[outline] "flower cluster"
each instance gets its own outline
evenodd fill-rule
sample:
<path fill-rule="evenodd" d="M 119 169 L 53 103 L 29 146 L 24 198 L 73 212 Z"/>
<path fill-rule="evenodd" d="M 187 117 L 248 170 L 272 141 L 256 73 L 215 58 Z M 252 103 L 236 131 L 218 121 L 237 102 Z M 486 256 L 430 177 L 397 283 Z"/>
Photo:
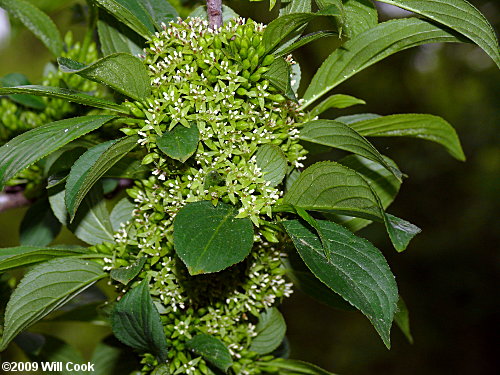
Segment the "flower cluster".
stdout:
<path fill-rule="evenodd" d="M 0 144 L 4 143 L 16 136 L 35 127 L 54 121 L 62 119 L 75 112 L 75 104 L 69 102 L 62 99 L 42 97 L 39 98 L 45 103 L 45 108 L 38 110 L 25 107 L 7 98 L 0 98 Z M 68 75 L 61 72 L 50 62 L 45 69 L 45 74 L 40 85 L 46 86 L 61 87 L 66 87 L 81 91 L 92 92 L 97 90 L 97 84 L 76 75 Z M 74 42 L 72 33 L 68 32 L 65 36 L 64 40 L 67 50 L 62 52 L 62 56 L 88 63 L 98 60 L 97 49 L 94 43 L 89 44 L 88 48 L 82 49 L 80 42 Z"/>
<path fill-rule="evenodd" d="M 44 105 L 43 109 L 35 109 L 26 107 L 8 98 L 1 97 L 0 102 L 0 146 L 16 136 L 41 125 L 69 117 L 75 113 L 78 107 L 74 104 L 63 99 L 39 97 Z M 50 62 L 45 69 L 45 75 L 40 85 L 44 86 L 65 87 L 81 91 L 92 92 L 97 91 L 97 83 L 89 81 L 77 75 L 70 75 L 62 73 Z M 7 184 L 12 185 L 26 184 L 24 195 L 30 198 L 39 194 L 38 190 L 43 179 L 42 172 L 38 164 L 34 164 L 21 172 Z M 84 50 L 79 42 L 74 42 L 72 33 L 68 32 L 64 39 L 67 50 L 62 53 L 63 57 L 80 60 L 89 63 L 97 60 L 97 49 L 94 43 L 90 43 Z"/>
<path fill-rule="evenodd" d="M 299 166 L 306 153 L 298 142 L 297 129 L 304 116 L 296 103 L 285 99 L 265 77 L 275 57 L 267 54 L 262 42 L 263 25 L 241 19 L 234 19 L 218 30 L 210 29 L 206 21 L 194 18 L 187 21 L 173 22 L 151 38 L 143 58 L 151 76 L 152 96 L 143 102 L 131 102 L 127 104 L 138 121 L 131 121 L 122 131 L 126 134 L 138 134 L 144 151 L 143 163 L 150 166 L 152 174 L 127 192 L 135 204 L 134 217 L 116 233 L 113 258 L 107 260 L 106 269 L 131 264 L 139 257 L 146 257 L 147 261 L 139 278 L 150 278 L 150 291 L 160 311 L 169 343 L 169 367 L 172 374 L 209 374 L 205 361 L 186 349 L 186 342 L 199 333 L 212 334 L 228 346 L 235 362 L 233 367 L 237 374 L 261 374 L 254 362 L 258 355 L 249 349 L 260 314 L 291 294 L 291 285 L 285 277 L 278 232 L 273 225 L 274 218 L 271 208 L 284 192 L 281 186 L 273 187 L 256 163 L 255 153 L 261 145 L 270 144 L 278 146 L 286 157 L 290 171 Z M 249 217 L 257 227 L 252 252 L 244 261 L 218 273 L 192 276 L 176 255 L 173 246 L 173 222 L 177 212 L 187 203 L 204 200 L 233 204 L 239 209 L 238 217 Z M 200 136 L 197 150 L 187 161 L 181 162 L 168 157 L 158 146 L 158 137 L 177 126 L 197 127 Z M 143 357 L 144 373 L 149 373 L 156 363 L 152 355 Z"/>

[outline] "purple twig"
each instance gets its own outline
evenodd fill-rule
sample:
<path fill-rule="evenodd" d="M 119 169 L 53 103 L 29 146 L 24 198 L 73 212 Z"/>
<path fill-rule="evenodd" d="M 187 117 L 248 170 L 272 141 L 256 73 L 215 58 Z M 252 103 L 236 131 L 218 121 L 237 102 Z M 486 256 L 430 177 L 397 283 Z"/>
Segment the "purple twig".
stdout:
<path fill-rule="evenodd" d="M 219 29 L 222 25 L 222 0 L 208 0 L 206 1 L 207 5 L 207 12 L 208 16 L 209 26 L 212 29 Z"/>

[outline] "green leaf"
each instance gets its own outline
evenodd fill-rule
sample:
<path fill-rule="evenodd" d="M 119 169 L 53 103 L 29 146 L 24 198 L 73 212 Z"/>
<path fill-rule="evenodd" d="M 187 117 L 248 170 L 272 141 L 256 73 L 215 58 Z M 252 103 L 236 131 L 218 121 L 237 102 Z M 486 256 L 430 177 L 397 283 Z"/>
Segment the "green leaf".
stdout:
<path fill-rule="evenodd" d="M 135 206 L 129 199 L 125 197 L 118 202 L 114 207 L 110 215 L 110 218 L 114 233 L 116 232 L 121 228 L 121 224 L 132 220 L 133 216 L 133 211 Z"/>
<path fill-rule="evenodd" d="M 314 120 L 304 124 L 303 128 L 300 131 L 300 139 L 306 141 L 331 147 L 354 153 L 379 163 L 385 166 L 390 171 L 401 181 L 402 176 L 401 172 L 389 165 L 375 147 L 365 138 L 346 124 L 332 120 L 319 119 L 321 120 Z"/>
<path fill-rule="evenodd" d="M 137 350 L 154 353 L 158 358 L 160 362 L 166 361 L 167 357 L 167 343 L 160 316 L 153 302 L 149 292 L 148 280 L 146 278 L 137 286 L 127 292 L 116 305 L 111 317 L 112 328 L 113 332 L 118 339 L 125 344 Z"/>
<path fill-rule="evenodd" d="M 318 116 L 327 110 L 333 108 L 340 108 L 340 109 L 349 107 L 358 104 L 367 104 L 364 100 L 356 98 L 352 96 L 343 94 L 336 94 L 329 97 L 313 108 L 309 114 L 313 117 Z"/>
<path fill-rule="evenodd" d="M 280 16 L 288 14 L 299 13 L 306 13 L 311 12 L 311 0 L 286 0 L 281 2 L 286 4 L 280 10 Z"/>
<path fill-rule="evenodd" d="M 65 191 L 61 185 L 53 188 L 49 190 L 49 201 L 55 215 L 62 224 L 75 234 L 75 236 L 89 244 L 93 245 L 114 240 L 113 231 L 103 195 L 101 186 L 97 183 L 88 193 L 82 202 L 79 209 L 71 223 L 70 223 L 65 204 Z"/>
<path fill-rule="evenodd" d="M 4 328 L 0 349 L 4 350 L 11 340 L 20 332 L 40 320 L 49 313 L 65 304 L 75 296 L 93 284 L 98 280 L 106 276 L 99 264 L 90 261 L 72 258 L 52 259 L 35 267 L 26 274 L 12 294 L 6 308 Z"/>
<path fill-rule="evenodd" d="M 364 136 L 370 137 L 393 136 L 406 136 L 428 140 L 441 144 L 454 157 L 459 160 L 464 161 L 465 157 L 458 137 L 454 128 L 445 120 L 437 116 L 422 114 L 397 114 L 395 115 L 384 116 L 350 123 L 349 126 Z"/>
<path fill-rule="evenodd" d="M 291 65 L 282 58 L 276 58 L 270 66 L 268 71 L 262 75 L 265 79 L 269 80 L 272 85 L 279 90 L 288 98 L 292 100 L 296 100 L 295 94 L 292 89 L 291 80 Z"/>
<path fill-rule="evenodd" d="M 101 46 L 101 50 L 104 56 L 110 55 L 116 53 L 129 53 L 136 56 L 144 52 L 140 46 L 144 44 L 143 40 L 122 24 L 115 22 L 111 22 L 112 18 L 109 22 L 107 18 L 98 20 L 97 25 L 97 29 Z"/>
<path fill-rule="evenodd" d="M 379 198 L 384 211 L 391 204 L 398 193 L 402 183 L 390 172 L 385 167 L 378 163 L 368 159 L 355 155 L 350 155 L 338 161 L 343 165 L 358 172 L 370 185 L 372 189 Z M 341 224 L 353 232 L 355 232 L 365 227 L 371 223 L 370 220 L 331 214 L 327 214 L 328 219 Z M 392 160 L 384 156 L 385 161 L 397 169 L 397 166 Z"/>
<path fill-rule="evenodd" d="M 62 120 L 50 123 L 33 129 L 18 136 L 7 143 L 0 148 L 0 191 L 8 180 L 43 157 L 55 151 L 71 141 L 100 127 L 115 118 L 115 116 L 103 115 L 94 115 L 92 116 L 85 116 Z"/>
<path fill-rule="evenodd" d="M 112 178 L 135 179 L 142 179 L 146 177 L 150 173 L 150 169 L 146 165 L 142 165 L 140 160 L 135 159 L 137 158 L 126 156 L 120 160 L 105 173 L 104 177 Z"/>
<path fill-rule="evenodd" d="M 270 308 L 261 313 L 256 328 L 257 335 L 252 340 L 249 349 L 262 355 L 270 353 L 279 347 L 285 336 L 286 330 L 286 324 L 284 318 L 277 308 Z"/>
<path fill-rule="evenodd" d="M 315 365 L 305 362 L 297 360 L 277 358 L 269 362 L 262 363 L 262 367 L 269 366 L 272 368 L 277 368 L 280 370 L 280 374 L 309 375 L 336 375 Z"/>
<path fill-rule="evenodd" d="M 157 29 L 161 30 L 162 24 L 167 24 L 173 20 L 175 21 L 179 15 L 175 8 L 166 0 L 138 0 L 143 7 L 149 14 L 153 20 Z"/>
<path fill-rule="evenodd" d="M 360 113 L 358 114 L 342 116 L 335 118 L 335 122 L 336 121 L 342 122 L 349 125 L 355 122 L 361 121 L 383 117 L 379 115 L 371 113 Z"/>
<path fill-rule="evenodd" d="M 73 347 L 62 340 L 56 337 L 48 335 L 41 335 L 30 333 L 23 333 L 16 338 L 15 342 L 28 356 L 31 361 L 42 362 L 60 362 L 65 364 L 69 362 L 76 364 L 85 363 L 84 359 L 80 353 Z M 46 374 L 67 375 L 87 375 L 89 372 L 81 370 L 79 371 L 74 370 L 70 371 L 68 365 L 68 370 L 64 364 L 62 367 L 62 371 L 52 372 L 46 372 Z M 40 345 L 33 345 L 37 339 L 40 340 Z M 35 335 L 39 336 L 36 338 L 33 336 Z"/>
<path fill-rule="evenodd" d="M 0 0 L 0 7 L 6 10 L 9 14 L 17 19 L 21 22 L 38 38 L 43 42 L 53 55 L 58 56 L 63 52 L 63 41 L 59 32 L 59 31 L 53 21 L 44 13 L 28 1 L 22 0 Z"/>
<path fill-rule="evenodd" d="M 232 19 L 240 17 L 239 16 L 233 9 L 228 6 L 224 5 L 222 5 L 222 13 L 223 23 L 227 23 L 227 22 Z M 197 17 L 207 21 L 208 17 L 206 7 L 207 6 L 200 6 L 196 8 L 187 16 L 191 18 L 195 18 Z"/>
<path fill-rule="evenodd" d="M 210 201 L 201 201 L 199 202 L 189 203 L 177 213 L 174 222 L 174 247 L 177 254 L 186 265 L 191 275 L 206 273 L 217 272 L 243 260 L 249 253 L 253 244 L 253 226 L 250 218 L 236 218 L 238 210 L 231 205 L 220 203 L 215 208 Z"/>
<path fill-rule="evenodd" d="M 390 347 L 390 331 L 398 299 L 397 286 L 393 275 L 382 253 L 366 240 L 358 237 L 340 225 L 331 222 L 317 220 L 323 234 L 326 249 L 322 248 L 320 238 L 307 226 L 297 220 L 291 220 L 283 223 L 301 257 L 314 274 L 326 285 L 367 316 L 381 337 L 387 347 Z M 330 261 L 325 257 L 324 250 L 330 253 Z"/>
<path fill-rule="evenodd" d="M 410 327 L 409 312 L 405 303 L 400 295 L 397 305 L 397 309 L 394 317 L 394 321 L 401 330 L 410 344 L 413 344 L 414 341 L 411 332 Z"/>
<path fill-rule="evenodd" d="M 314 14 L 310 13 L 294 13 L 282 16 L 272 21 L 266 28 L 263 35 L 262 41 L 266 49 L 266 54 L 273 51 L 277 46 L 289 36 L 300 28 L 314 18 Z"/>
<path fill-rule="evenodd" d="M 74 218 L 77 210 L 80 204 L 88 192 L 94 185 L 116 162 L 122 158 L 136 146 L 139 139 L 137 135 L 132 135 L 116 140 L 105 142 L 91 148 L 80 157 L 75 163 L 71 169 L 66 184 L 66 192 L 65 196 L 66 206 L 70 215 L 70 221 Z"/>
<path fill-rule="evenodd" d="M 414 18 L 392 20 L 379 24 L 375 27 L 355 36 L 340 48 L 334 51 L 323 63 L 314 76 L 304 95 L 303 109 L 345 80 L 371 65 L 397 52 L 426 43 L 443 42 L 460 42 L 465 41 L 451 32 L 439 27 L 428 21 Z"/>
<path fill-rule="evenodd" d="M 328 31 L 319 31 L 317 32 L 311 33 L 303 36 L 287 46 L 283 45 L 282 47 L 278 48 L 275 54 L 277 56 L 286 56 L 297 49 L 303 46 L 322 38 L 331 36 L 338 35 L 336 32 Z"/>
<path fill-rule="evenodd" d="M 298 254 L 292 252 L 288 256 L 286 265 L 287 275 L 296 287 L 309 296 L 333 308 L 350 311 L 354 310 L 354 307 L 347 302 L 339 295 L 333 291 L 320 281 L 309 269 L 302 260 Z"/>
<path fill-rule="evenodd" d="M 382 220 L 382 215 L 377 200 L 368 183 L 356 172 L 334 162 L 327 161 L 314 164 L 303 171 L 299 177 L 284 196 L 284 203 L 310 210 L 339 213 L 352 216 L 368 218 L 372 220 Z"/>
<path fill-rule="evenodd" d="M 325 13 L 333 18 L 339 31 L 339 36 L 341 36 L 343 32 L 343 25 L 345 21 L 345 11 L 344 7 L 343 0 L 315 0 L 321 13 Z"/>
<path fill-rule="evenodd" d="M 270 144 L 265 144 L 260 146 L 259 146 L 255 155 L 257 165 L 261 170 L 263 174 L 263 178 L 271 183 L 271 186 L 276 186 L 281 183 L 287 172 L 287 159 L 280 147 Z"/>
<path fill-rule="evenodd" d="M 137 0 L 95 0 L 96 3 L 118 20 L 129 27 L 144 38 L 147 39 L 155 32 L 154 22 L 149 14 Z"/>
<path fill-rule="evenodd" d="M 151 91 L 150 79 L 146 68 L 142 61 L 136 57 L 126 53 L 115 53 L 107 56 L 87 66 L 76 61 L 67 58 L 61 57 L 57 59 L 61 71 L 68 73 L 73 73 L 95 82 L 101 83 L 112 88 L 118 92 L 137 100 L 144 100 L 150 95 Z"/>
<path fill-rule="evenodd" d="M 387 213 L 384 216 L 384 222 L 388 233 L 392 243 L 395 248 L 398 252 L 404 251 L 413 237 L 422 231 L 421 229 L 413 224 L 395 216 Z"/>
<path fill-rule="evenodd" d="M 141 257 L 134 263 L 129 266 L 125 267 L 121 267 L 117 269 L 112 269 L 110 272 L 110 277 L 114 280 L 126 285 L 138 275 L 141 271 L 146 261 L 146 257 Z"/>
<path fill-rule="evenodd" d="M 396 6 L 421 15 L 446 26 L 460 33 L 471 40 L 484 50 L 494 61 L 500 68 L 500 55 L 498 41 L 494 29 L 481 12 L 471 4 L 464 0 L 378 0 L 378 1 Z"/>
<path fill-rule="evenodd" d="M 385 213 L 380 200 L 373 191 L 371 187 L 360 174 L 335 162 L 326 161 L 314 164 L 301 173 L 299 177 L 284 196 L 283 203 L 305 209 L 351 216 L 380 221 L 384 223 L 392 243 L 397 251 L 403 251 L 414 236 L 420 232 L 419 228 L 408 222 Z"/>
<path fill-rule="evenodd" d="M 60 231 L 61 225 L 52 212 L 47 197 L 38 200 L 29 207 L 20 225 L 20 244 L 28 246 L 45 246 L 49 244 L 53 241 Z"/>
<path fill-rule="evenodd" d="M 348 38 L 352 38 L 356 35 L 373 28 L 378 24 L 378 16 L 377 9 L 372 0 L 346 0 L 344 3 L 345 17 L 343 25 L 343 32 Z"/>
<path fill-rule="evenodd" d="M 45 109 L 46 105 L 44 101 L 36 96 L 24 94 L 18 94 L 16 95 L 9 95 L 8 97 L 13 101 L 26 107 L 32 108 L 37 110 L 41 110 Z M 0 79 L 0 87 L 13 87 L 21 85 L 29 85 L 30 83 L 26 76 L 22 74 L 18 73 L 12 73 L 6 75 Z"/>
<path fill-rule="evenodd" d="M 169 131 L 165 131 L 161 136 L 157 138 L 157 142 L 158 148 L 168 156 L 179 161 L 184 162 L 196 152 L 199 140 L 199 131 L 195 123 L 191 122 L 189 128 L 179 124 Z"/>
<path fill-rule="evenodd" d="M 8 87 L 0 88 L 0 95 L 15 94 L 27 94 L 37 96 L 44 96 L 54 98 L 58 98 L 73 102 L 98 108 L 126 113 L 127 109 L 118 104 L 110 101 L 86 94 L 86 93 L 74 90 L 54 87 L 34 85 L 26 85 L 24 86 Z"/>
<path fill-rule="evenodd" d="M 208 362 L 226 373 L 228 369 L 233 365 L 233 361 L 229 350 L 223 342 L 215 337 L 207 334 L 199 334 L 187 342 L 187 347 L 197 354 L 200 355 Z"/>
<path fill-rule="evenodd" d="M 77 247 L 66 247 L 68 248 L 56 247 L 30 246 L 25 246 L 16 247 L 0 249 L 0 272 L 15 268 L 28 266 L 46 261 L 55 258 L 87 254 L 89 252 L 85 248 Z"/>

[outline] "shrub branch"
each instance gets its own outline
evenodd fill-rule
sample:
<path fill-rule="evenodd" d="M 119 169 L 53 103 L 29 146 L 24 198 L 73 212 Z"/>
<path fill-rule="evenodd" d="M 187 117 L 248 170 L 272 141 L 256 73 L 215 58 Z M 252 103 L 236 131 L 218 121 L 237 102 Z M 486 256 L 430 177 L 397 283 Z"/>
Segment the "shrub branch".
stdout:
<path fill-rule="evenodd" d="M 209 25 L 211 29 L 217 29 L 221 27 L 222 25 L 222 0 L 207 0 L 207 10 Z"/>

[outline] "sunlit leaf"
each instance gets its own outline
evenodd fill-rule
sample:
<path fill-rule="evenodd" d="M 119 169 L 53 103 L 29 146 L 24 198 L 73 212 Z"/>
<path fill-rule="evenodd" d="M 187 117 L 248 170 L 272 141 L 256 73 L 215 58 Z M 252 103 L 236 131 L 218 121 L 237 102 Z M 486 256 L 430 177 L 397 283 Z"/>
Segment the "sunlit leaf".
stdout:
<path fill-rule="evenodd" d="M 79 62 L 63 57 L 58 58 L 60 70 L 66 73 L 70 73 L 77 74 L 87 79 L 103 84 L 112 88 L 118 92 L 137 100 L 143 100 L 149 96 L 151 89 L 149 76 L 146 67 L 140 59 L 127 53 L 117 53 L 107 56 L 89 65 L 85 65 Z"/>
<path fill-rule="evenodd" d="M 357 35 L 348 41 L 340 48 L 334 51 L 323 63 L 314 76 L 304 95 L 303 109 L 345 80 L 371 65 L 397 52 L 426 43 L 445 42 L 463 42 L 464 38 L 458 37 L 451 31 L 439 27 L 428 21 L 414 18 L 392 20 L 379 24 L 375 27 Z"/>
<path fill-rule="evenodd" d="M 493 28 L 480 11 L 467 1 L 461 0 L 377 0 L 381 2 L 397 6 L 404 9 L 421 15 L 457 31 L 471 40 L 484 50 L 494 61 L 500 68 L 500 53 L 497 36 Z"/>
<path fill-rule="evenodd" d="M 56 150 L 75 139 L 96 129 L 115 118 L 115 116 L 101 115 L 93 115 L 66 119 L 46 124 L 24 133 L 11 140 L 0 148 L 0 191 L 6 182 L 22 170 L 28 167 L 40 159 Z"/>
<path fill-rule="evenodd" d="M 380 137 L 405 136 L 423 139 L 435 142 L 444 146 L 449 153 L 458 160 L 464 161 L 465 157 L 458 137 L 454 128 L 445 120 L 437 116 L 422 114 L 397 114 L 395 115 L 384 116 L 360 121 L 351 122 L 349 126 L 364 136 L 369 137 Z"/>

